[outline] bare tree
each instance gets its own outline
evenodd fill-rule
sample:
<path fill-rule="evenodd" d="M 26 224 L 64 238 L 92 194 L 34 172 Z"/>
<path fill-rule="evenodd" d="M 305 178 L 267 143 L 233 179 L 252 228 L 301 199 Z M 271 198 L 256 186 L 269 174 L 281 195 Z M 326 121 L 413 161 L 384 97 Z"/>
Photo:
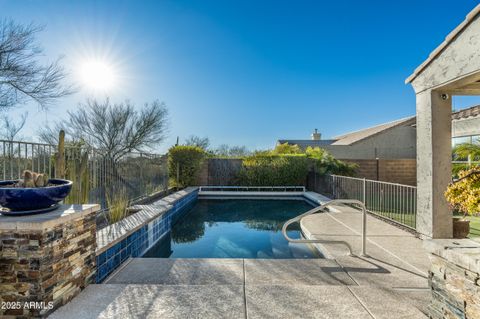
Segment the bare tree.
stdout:
<path fill-rule="evenodd" d="M 68 112 L 69 118 L 67 122 L 57 123 L 55 127 L 39 132 L 40 138 L 47 142 L 55 141 L 59 129 L 64 129 L 70 141 L 83 141 L 90 146 L 99 150 L 107 157 L 115 161 L 130 152 L 135 151 L 143 152 L 152 149 L 165 139 L 168 125 L 168 113 L 165 104 L 158 101 L 143 106 L 140 110 L 136 109 L 134 104 L 127 101 L 123 103 L 113 104 L 107 99 L 101 102 L 89 99 L 84 103 L 79 104 L 77 110 Z"/>
<path fill-rule="evenodd" d="M 251 154 L 251 152 L 244 146 L 230 146 L 227 144 L 221 144 L 216 148 L 214 152 L 216 156 L 235 157 L 241 157 L 246 156 Z"/>
<path fill-rule="evenodd" d="M 44 28 L 32 24 L 26 25 L 18 24 L 10 20 L 0 20 L 0 109 L 6 109 L 31 99 L 35 101 L 43 108 L 45 108 L 57 99 L 73 92 L 72 87 L 66 87 L 61 84 L 67 75 L 59 63 L 59 59 L 49 64 L 43 65 L 37 60 L 42 54 L 42 50 L 35 41 L 35 35 Z"/>
<path fill-rule="evenodd" d="M 193 135 L 191 135 L 186 139 L 184 144 L 190 146 L 196 146 L 201 148 L 205 150 L 207 150 L 210 145 L 210 141 L 208 137 L 201 137 Z"/>
<path fill-rule="evenodd" d="M 58 145 L 59 132 L 62 130 L 66 132 L 69 132 L 68 127 L 64 121 L 60 122 L 58 122 L 50 126 L 40 127 L 37 133 L 40 140 L 41 141 L 47 144 L 56 145 Z M 68 142 L 77 142 L 77 141 L 74 136 L 68 136 L 69 140 Z"/>
<path fill-rule="evenodd" d="M 2 128 L 1 137 L 9 141 L 14 141 L 18 134 L 23 128 L 26 122 L 28 116 L 27 112 L 20 116 L 20 121 L 16 122 L 6 115 L 4 115 L 1 119 L 3 123 Z"/>
<path fill-rule="evenodd" d="M 246 146 L 233 146 L 230 148 L 229 155 L 229 156 L 234 157 L 241 157 L 251 155 L 251 151 L 248 150 Z"/>

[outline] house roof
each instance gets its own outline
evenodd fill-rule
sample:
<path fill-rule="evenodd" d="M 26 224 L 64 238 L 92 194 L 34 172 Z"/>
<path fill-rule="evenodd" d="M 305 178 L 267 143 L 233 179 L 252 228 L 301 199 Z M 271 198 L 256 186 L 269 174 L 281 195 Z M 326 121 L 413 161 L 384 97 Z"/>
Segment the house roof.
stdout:
<path fill-rule="evenodd" d="M 430 54 L 427 59 L 414 70 L 414 71 L 405 81 L 406 84 L 411 83 L 431 62 L 444 51 L 449 44 L 454 41 L 459 34 L 473 21 L 480 12 L 480 3 L 473 10 L 469 12 L 464 21 L 456 27 L 453 31 L 448 34 L 443 42 L 434 50 Z"/>
<path fill-rule="evenodd" d="M 464 119 L 472 117 L 476 117 L 480 115 L 480 105 L 476 105 L 469 108 L 460 110 L 452 113 L 452 120 L 457 120 Z"/>
<path fill-rule="evenodd" d="M 329 145 L 350 145 L 380 133 L 398 126 L 405 126 L 409 125 L 414 126 L 416 125 L 416 116 L 409 117 L 382 124 L 368 128 L 337 136 L 332 139 L 324 140 L 297 140 L 281 139 L 277 141 L 282 144 L 287 143 L 293 145 L 297 145 L 301 148 L 307 148 L 308 146 L 315 147 L 319 147 Z M 480 117 L 480 105 L 477 105 L 464 109 L 452 113 L 452 120 L 458 120 L 477 117 Z"/>
<path fill-rule="evenodd" d="M 411 125 L 415 124 L 416 118 L 415 116 L 410 116 L 412 117 L 405 118 L 375 126 L 357 131 L 356 131 L 339 136 L 333 138 L 336 140 L 332 145 L 350 145 L 358 142 L 367 138 L 369 138 L 380 133 L 398 126 Z"/>
<path fill-rule="evenodd" d="M 328 140 L 297 140 L 281 139 L 276 142 L 283 144 L 286 143 L 293 145 L 297 145 L 301 148 L 305 148 L 309 146 L 314 147 L 320 147 L 328 145 L 350 145 L 395 127 L 400 126 L 414 125 L 416 120 L 415 116 L 410 117 L 386 123 L 372 127 L 349 133 L 339 136 L 333 138 Z"/>

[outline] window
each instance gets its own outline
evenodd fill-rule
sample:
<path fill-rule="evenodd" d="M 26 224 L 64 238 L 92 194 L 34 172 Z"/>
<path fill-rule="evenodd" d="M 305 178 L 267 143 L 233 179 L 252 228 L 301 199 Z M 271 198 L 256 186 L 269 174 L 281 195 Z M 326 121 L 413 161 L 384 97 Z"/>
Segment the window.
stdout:
<path fill-rule="evenodd" d="M 452 138 L 452 147 L 454 147 L 457 145 L 465 143 L 472 143 L 472 136 L 466 136 L 464 137 L 458 137 Z M 480 143 L 477 138 L 480 138 L 480 136 L 475 136 L 474 141 Z"/>

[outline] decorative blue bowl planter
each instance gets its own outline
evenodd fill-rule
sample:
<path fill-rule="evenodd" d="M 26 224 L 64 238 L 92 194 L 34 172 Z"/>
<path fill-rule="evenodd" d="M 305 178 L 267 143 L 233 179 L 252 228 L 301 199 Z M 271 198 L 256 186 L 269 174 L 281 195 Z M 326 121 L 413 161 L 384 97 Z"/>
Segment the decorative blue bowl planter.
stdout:
<path fill-rule="evenodd" d="M 5 215 L 15 215 L 39 213 L 49 211 L 57 207 L 58 202 L 62 201 L 69 193 L 72 187 L 72 181 L 60 179 L 49 179 L 49 186 L 35 188 L 7 187 L 18 182 L 18 180 L 0 181 L 0 204 L 2 207 L 1 213 Z"/>

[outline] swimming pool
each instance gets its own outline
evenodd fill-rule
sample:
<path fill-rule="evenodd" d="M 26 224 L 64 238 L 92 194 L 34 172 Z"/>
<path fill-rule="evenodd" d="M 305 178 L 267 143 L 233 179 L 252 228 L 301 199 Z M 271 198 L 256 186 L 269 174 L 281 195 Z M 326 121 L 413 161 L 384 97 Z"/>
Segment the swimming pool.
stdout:
<path fill-rule="evenodd" d="M 191 209 L 185 212 L 179 220 L 173 223 L 172 230 L 143 255 L 143 257 L 184 258 L 254 258 L 277 259 L 304 258 L 323 258 L 315 247 L 307 244 L 296 244 L 290 243 L 282 236 L 281 229 L 286 221 L 311 209 L 313 205 L 298 197 L 297 199 L 198 199 Z M 299 238 L 301 234 L 298 228 L 291 227 L 288 233 L 291 238 Z"/>

